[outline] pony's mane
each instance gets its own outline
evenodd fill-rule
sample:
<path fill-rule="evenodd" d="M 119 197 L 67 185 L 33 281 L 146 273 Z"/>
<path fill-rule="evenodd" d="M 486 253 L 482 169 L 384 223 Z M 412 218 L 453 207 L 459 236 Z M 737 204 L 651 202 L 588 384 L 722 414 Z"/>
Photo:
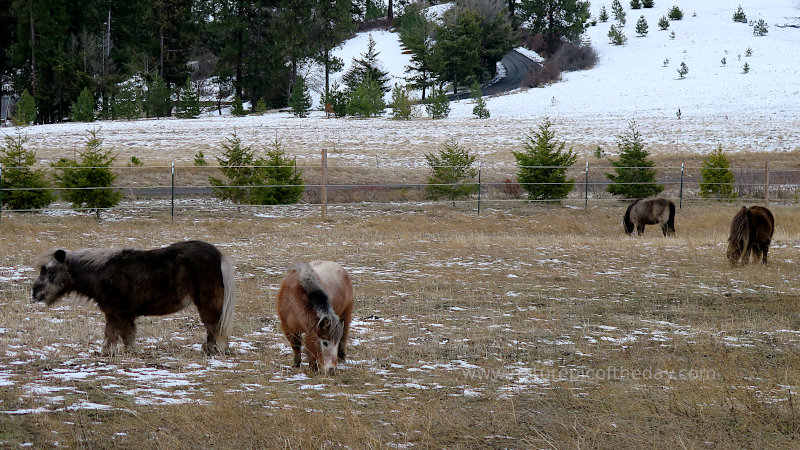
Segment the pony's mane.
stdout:
<path fill-rule="evenodd" d="M 300 285 L 306 293 L 310 304 L 320 319 L 331 316 L 335 316 L 329 298 L 327 294 L 319 283 L 315 272 L 308 263 L 300 262 L 294 265 L 293 270 L 297 270 L 298 280 Z"/>
<path fill-rule="evenodd" d="M 104 266 L 113 257 L 120 253 L 123 249 L 82 249 L 74 251 L 64 250 L 67 258 L 70 262 L 75 263 L 82 264 L 89 268 L 98 268 Z M 36 259 L 34 263 L 34 267 L 39 270 L 52 259 L 59 248 L 52 248 L 40 254 Z"/>

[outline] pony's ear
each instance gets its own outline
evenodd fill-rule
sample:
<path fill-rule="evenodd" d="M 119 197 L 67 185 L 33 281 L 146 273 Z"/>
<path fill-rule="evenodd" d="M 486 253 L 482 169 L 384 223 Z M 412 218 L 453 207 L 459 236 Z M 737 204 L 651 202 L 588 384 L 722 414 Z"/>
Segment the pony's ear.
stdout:
<path fill-rule="evenodd" d="M 66 252 L 64 250 L 60 249 L 54 253 L 54 258 L 55 258 L 57 262 L 62 263 L 65 261 Z"/>

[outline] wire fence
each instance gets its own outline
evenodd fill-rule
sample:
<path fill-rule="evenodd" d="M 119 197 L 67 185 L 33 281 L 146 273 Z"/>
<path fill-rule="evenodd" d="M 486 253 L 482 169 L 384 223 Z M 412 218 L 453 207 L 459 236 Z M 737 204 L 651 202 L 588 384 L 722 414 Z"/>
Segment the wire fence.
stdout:
<path fill-rule="evenodd" d="M 290 166 L 302 176 L 302 197 L 292 206 L 299 208 L 320 207 L 324 218 L 327 206 L 341 205 L 412 204 L 450 204 L 461 209 L 479 212 L 487 208 L 502 208 L 517 204 L 558 202 L 584 208 L 605 202 L 617 202 L 623 199 L 608 192 L 610 181 L 607 175 L 620 167 L 578 164 L 569 167 L 535 166 L 526 169 L 565 169 L 569 183 L 521 183 L 517 181 L 518 166 L 476 163 L 477 177 L 445 183 L 431 181 L 432 168 L 426 165 L 406 166 L 329 165 L 324 156 L 322 162 L 297 164 Z M 225 179 L 219 166 L 178 165 L 174 163 L 168 166 L 134 166 L 102 168 L 111 170 L 115 176 L 114 186 L 98 186 L 66 189 L 54 186 L 56 168 L 42 168 L 51 185 L 44 189 L 51 190 L 58 200 L 67 190 L 115 190 L 122 193 L 124 200 L 117 206 L 103 209 L 124 208 L 130 210 L 166 211 L 173 217 L 185 211 L 251 207 L 263 208 L 268 206 L 218 200 L 219 189 L 285 189 L 293 186 L 282 184 L 213 185 L 210 178 Z M 628 169 L 656 169 L 655 182 L 625 184 L 663 185 L 660 196 L 673 199 L 679 208 L 689 204 L 725 201 L 800 204 L 800 168 L 736 167 L 729 169 L 735 178 L 729 183 L 703 183 L 700 167 L 682 166 L 632 167 Z M 565 198 L 539 198 L 532 200 L 527 197 L 527 188 L 568 184 L 570 191 Z M 0 218 L 4 212 L 57 212 L 61 210 L 94 211 L 93 207 L 75 207 L 64 201 L 57 201 L 45 208 L 24 210 L 0 207 Z M 34 189 L 4 187 L 2 175 L 16 168 L 0 166 L 0 204 L 15 191 L 36 191 Z M 714 196 L 715 186 L 730 187 L 730 196 Z M 431 197 L 433 192 L 458 191 L 467 195 Z M 277 166 L 248 166 L 244 169 L 273 168 Z M 711 194 L 701 192 L 701 182 Z M 437 169 L 446 169 L 452 166 L 441 166 Z"/>

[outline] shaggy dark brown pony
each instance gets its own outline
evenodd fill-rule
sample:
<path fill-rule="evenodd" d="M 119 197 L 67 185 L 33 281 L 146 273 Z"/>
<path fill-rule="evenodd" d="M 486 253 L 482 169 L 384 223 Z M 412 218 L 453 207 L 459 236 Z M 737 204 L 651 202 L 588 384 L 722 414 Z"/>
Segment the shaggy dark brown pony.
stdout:
<path fill-rule="evenodd" d="M 310 369 L 319 370 L 323 373 L 329 373 L 337 367 L 338 361 L 346 359 L 346 345 L 353 307 L 353 289 L 351 280 L 346 270 L 336 263 L 328 261 L 313 261 L 309 263 L 302 262 L 295 264 L 280 286 L 277 298 L 277 309 L 282 329 L 290 343 L 293 353 L 293 367 L 301 367 L 301 348 L 304 344 Z"/>
<path fill-rule="evenodd" d="M 746 265 L 750 262 L 751 252 L 756 262 L 760 259 L 763 264 L 767 264 L 767 256 L 769 247 L 774 230 L 774 218 L 770 210 L 764 207 L 756 206 L 747 207 L 743 206 L 732 220 L 726 255 L 733 267 L 741 260 L 742 265 Z"/>
<path fill-rule="evenodd" d="M 164 315 L 174 313 L 192 304 L 196 306 L 207 331 L 207 339 L 203 349 L 208 353 L 224 351 L 227 347 L 228 337 L 234 321 L 235 299 L 233 269 L 228 257 L 211 244 L 200 241 L 185 241 L 154 250 L 117 249 L 86 249 L 74 251 L 52 249 L 37 257 L 36 266 L 40 273 L 32 288 L 32 300 L 45 302 L 49 306 L 71 293 L 93 300 L 106 317 L 105 336 L 101 354 L 108 355 L 116 352 L 117 343 L 120 337 L 128 350 L 134 349 L 136 330 L 135 319 L 140 316 Z"/>
<path fill-rule="evenodd" d="M 661 198 L 651 198 L 649 199 L 637 199 L 632 202 L 627 209 L 624 216 L 623 223 L 626 234 L 632 234 L 635 228 L 637 235 L 641 236 L 644 232 L 645 225 L 660 224 L 664 236 L 675 235 L 674 217 L 675 219 L 675 206 L 673 202 L 667 199 Z"/>

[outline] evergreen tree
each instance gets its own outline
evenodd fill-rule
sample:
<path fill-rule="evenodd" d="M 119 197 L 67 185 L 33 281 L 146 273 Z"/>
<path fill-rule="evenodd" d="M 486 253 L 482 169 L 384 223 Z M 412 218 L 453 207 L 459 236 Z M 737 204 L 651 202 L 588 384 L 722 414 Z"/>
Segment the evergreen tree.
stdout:
<path fill-rule="evenodd" d="M 392 108 L 392 117 L 395 119 L 407 120 L 411 118 L 413 110 L 412 109 L 412 103 L 407 90 L 404 86 L 396 83 L 393 89 L 391 102 L 388 106 Z"/>
<path fill-rule="evenodd" d="M 91 88 L 87 87 L 81 93 L 77 100 L 73 105 L 70 117 L 73 122 L 95 122 L 95 113 L 96 105 L 94 97 L 94 93 Z"/>
<path fill-rule="evenodd" d="M 475 105 L 473 108 L 473 115 L 480 119 L 485 119 L 490 117 L 490 113 L 488 109 L 485 101 L 483 97 L 480 85 L 476 81 L 471 87 L 471 97 L 475 103 Z"/>
<path fill-rule="evenodd" d="M 122 193 L 111 186 L 117 177 L 110 169 L 115 157 L 111 155 L 111 150 L 105 151 L 101 149 L 103 140 L 97 137 L 97 131 L 92 129 L 89 133 L 85 149 L 79 152 L 80 161 L 72 159 L 62 158 L 52 165 L 57 169 L 55 176 L 58 184 L 63 190 L 61 194 L 64 199 L 72 203 L 73 208 L 94 211 L 99 219 L 101 210 L 115 206 L 122 200 Z"/>
<path fill-rule="evenodd" d="M 16 137 L 5 135 L 5 145 L 0 147 L 0 165 L 2 165 L 2 174 L 0 187 L 3 191 L 2 196 L 2 205 L 7 208 L 15 210 L 25 210 L 45 208 L 53 201 L 52 191 L 48 189 L 44 171 L 40 169 L 31 169 L 36 160 L 36 151 L 25 150 L 24 146 L 29 139 L 18 132 Z"/>
<path fill-rule="evenodd" d="M 677 71 L 679 75 L 679 79 L 684 79 L 689 70 L 687 65 L 683 62 L 682 62 L 677 70 Z"/>
<path fill-rule="evenodd" d="M 351 93 L 355 91 L 361 86 L 365 84 L 365 80 L 369 79 L 376 83 L 381 92 L 385 93 L 389 91 L 387 84 L 389 80 L 388 71 L 383 70 L 382 66 L 378 59 L 379 52 L 375 50 L 376 44 L 371 34 L 368 37 L 368 44 L 367 51 L 361 54 L 360 58 L 353 57 L 351 67 L 342 77 L 346 92 Z"/>
<path fill-rule="evenodd" d="M 383 97 L 383 92 L 379 84 L 370 77 L 367 77 L 361 85 L 360 85 L 349 95 L 347 109 L 347 113 L 362 118 L 376 116 L 382 114 L 386 106 Z"/>
<path fill-rule="evenodd" d="M 619 27 L 623 27 L 626 23 L 626 14 L 619 0 L 613 0 L 611 10 L 612 8 L 612 14 Z"/>
<path fill-rule="evenodd" d="M 566 172 L 578 157 L 570 148 L 565 150 L 565 143 L 556 141 L 555 134 L 551 129 L 553 123 L 546 117 L 536 130 L 527 136 L 524 145 L 525 150 L 520 152 L 512 152 L 517 162 L 519 170 L 517 177 L 519 183 L 528 192 L 528 200 L 535 201 L 552 201 L 557 202 L 566 197 L 572 189 L 574 184 L 574 178 L 566 178 Z"/>
<path fill-rule="evenodd" d="M 630 0 L 630 3 L 631 9 L 641 9 L 642 5 L 641 1 L 639 0 Z"/>
<path fill-rule="evenodd" d="M 730 163 L 720 144 L 717 149 L 710 154 L 703 162 L 701 168 L 701 176 L 702 180 L 699 184 L 700 190 L 699 195 L 704 198 L 720 200 L 730 200 L 736 198 L 737 194 L 733 192 L 734 175 L 730 168 Z"/>
<path fill-rule="evenodd" d="M 643 15 L 637 20 L 635 27 L 635 29 L 636 33 L 640 36 L 645 36 L 648 32 L 648 25 L 646 20 Z"/>
<path fill-rule="evenodd" d="M 426 17 L 419 3 L 415 3 L 407 6 L 402 16 L 399 17 L 397 29 L 401 42 L 410 52 L 410 64 L 405 67 L 405 71 L 409 74 L 406 78 L 409 89 L 416 89 L 421 91 L 421 98 L 424 102 L 427 97 L 427 89 L 433 85 L 432 59 L 434 36 L 437 26 Z"/>
<path fill-rule="evenodd" d="M 137 88 L 132 84 L 126 83 L 120 87 L 115 96 L 112 108 L 114 118 L 123 118 L 129 120 L 135 119 L 141 117 L 141 95 Z"/>
<path fill-rule="evenodd" d="M 441 81 L 451 81 L 453 88 L 453 93 L 457 92 L 458 84 L 478 75 L 482 72 L 480 49 L 481 47 L 482 31 L 480 18 L 474 11 L 466 10 L 457 14 L 454 21 L 441 28 L 434 47 L 431 61 L 433 70 Z"/>
<path fill-rule="evenodd" d="M 753 24 L 753 36 L 765 36 L 768 32 L 768 25 L 765 20 L 761 18 Z"/>
<path fill-rule="evenodd" d="M 623 45 L 627 42 L 627 38 L 624 34 L 621 29 L 612 24 L 609 30 L 608 35 L 610 42 L 615 45 Z"/>
<path fill-rule="evenodd" d="M 743 10 L 741 5 L 739 5 L 737 9 L 733 15 L 733 20 L 734 22 L 743 23 L 747 23 L 747 20 L 746 15 Z"/>
<path fill-rule="evenodd" d="M 470 154 L 468 149 L 460 145 L 455 138 L 451 139 L 444 143 L 438 154 L 428 153 L 424 155 L 430 170 L 426 189 L 429 197 L 435 200 L 446 198 L 454 203 L 456 199 L 468 196 L 478 191 L 478 185 L 471 182 L 477 174 L 477 169 L 473 167 L 476 157 Z"/>
<path fill-rule="evenodd" d="M 197 118 L 200 114 L 200 105 L 199 94 L 192 83 L 190 78 L 187 77 L 185 86 L 180 91 L 176 116 L 180 118 Z"/>
<path fill-rule="evenodd" d="M 683 13 L 681 9 L 676 5 L 670 8 L 667 15 L 670 20 L 674 20 L 678 21 L 683 19 Z"/>
<path fill-rule="evenodd" d="M 628 198 L 643 198 L 653 196 L 663 191 L 664 186 L 655 183 L 656 169 L 652 169 L 655 164 L 648 159 L 649 153 L 644 150 L 644 143 L 635 121 L 630 121 L 628 133 L 618 136 L 617 146 L 620 150 L 619 160 L 611 160 L 615 173 L 606 173 L 606 177 L 611 181 L 606 190 L 610 193 Z"/>
<path fill-rule="evenodd" d="M 670 24 L 669 20 L 666 16 L 662 16 L 658 21 L 658 25 L 660 30 L 666 30 L 669 28 L 669 24 Z"/>
<path fill-rule="evenodd" d="M 156 74 L 155 74 L 147 84 L 147 90 L 144 94 L 144 111 L 147 117 L 170 117 L 172 108 L 171 93 L 164 80 Z"/>
<path fill-rule="evenodd" d="M 209 175 L 209 180 L 213 187 L 212 192 L 214 196 L 223 200 L 229 200 L 236 204 L 248 204 L 251 200 L 252 185 L 264 185 L 264 180 L 260 177 L 255 167 L 256 161 L 255 155 L 250 146 L 243 147 L 241 140 L 235 132 L 222 145 L 224 150 L 222 156 L 217 157 L 220 167 L 220 172 L 226 177 L 226 181 Z"/>
<path fill-rule="evenodd" d="M 654 0 L 642 0 L 642 6 L 645 8 L 653 8 L 654 6 Z"/>
<path fill-rule="evenodd" d="M 530 21 L 530 28 L 533 33 L 542 33 L 551 53 L 555 50 L 555 44 L 563 38 L 570 40 L 577 39 L 583 32 L 590 15 L 589 10 L 589 2 L 580 0 L 522 0 L 520 7 L 524 19 Z"/>
<path fill-rule="evenodd" d="M 448 117 L 450 110 L 449 100 L 442 87 L 434 88 L 434 89 L 425 106 L 429 116 L 434 119 L 440 119 Z"/>
<path fill-rule="evenodd" d="M 297 203 L 301 199 L 304 189 L 301 172 L 297 170 L 296 163 L 287 157 L 285 151 L 277 138 L 266 151 L 266 158 L 257 160 L 259 167 L 259 172 L 265 181 L 266 186 L 257 187 L 253 189 L 251 203 L 256 204 L 266 205 L 289 204 Z"/>
<path fill-rule="evenodd" d="M 243 106 L 243 103 L 240 94 L 235 94 L 232 103 L 231 107 L 231 111 L 232 115 L 239 117 L 245 116 L 247 113 Z"/>
<path fill-rule="evenodd" d="M 604 23 L 608 21 L 609 17 L 607 10 L 605 6 L 606 5 L 602 5 L 598 16 L 599 21 Z"/>
<path fill-rule="evenodd" d="M 289 101 L 289 104 L 292 109 L 294 115 L 300 117 L 306 117 L 312 105 L 312 100 L 309 91 L 302 76 L 298 76 L 295 80 L 291 93 Z"/>
<path fill-rule="evenodd" d="M 326 112 L 328 114 L 332 112 L 336 117 L 342 117 L 347 114 L 348 98 L 347 94 L 339 88 L 338 82 L 334 82 L 331 86 L 325 98 Z"/>
<path fill-rule="evenodd" d="M 35 122 L 37 115 L 37 109 L 36 102 L 33 96 L 32 97 L 26 88 L 23 92 L 17 104 L 15 113 L 12 119 L 16 126 L 27 126 L 32 124 Z"/>

